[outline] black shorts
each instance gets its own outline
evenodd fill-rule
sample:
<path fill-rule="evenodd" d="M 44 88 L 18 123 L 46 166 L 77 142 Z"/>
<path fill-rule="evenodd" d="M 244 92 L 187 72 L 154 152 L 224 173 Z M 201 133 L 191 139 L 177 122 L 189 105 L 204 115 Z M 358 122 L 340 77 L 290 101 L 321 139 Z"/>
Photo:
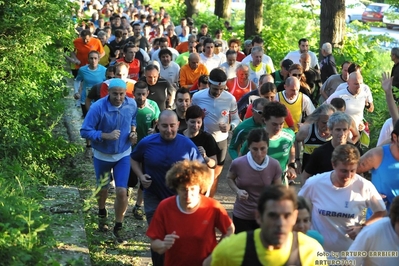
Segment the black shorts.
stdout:
<path fill-rule="evenodd" d="M 217 165 L 222 166 L 223 166 L 226 158 L 228 146 L 228 141 L 226 138 L 225 140 L 218 142 L 217 143 L 218 148 L 219 150 L 217 154 Z"/>

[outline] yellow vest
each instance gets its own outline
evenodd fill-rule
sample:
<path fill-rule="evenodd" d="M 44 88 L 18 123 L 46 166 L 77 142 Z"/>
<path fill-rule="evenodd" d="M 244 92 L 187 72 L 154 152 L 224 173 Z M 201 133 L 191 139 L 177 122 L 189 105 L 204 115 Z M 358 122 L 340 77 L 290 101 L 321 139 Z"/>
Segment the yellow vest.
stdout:
<path fill-rule="evenodd" d="M 281 103 L 287 107 L 291 113 L 294 123 L 294 130 L 295 134 L 299 128 L 297 124 L 301 122 L 303 106 L 303 94 L 300 92 L 295 102 L 291 104 L 287 102 L 282 92 L 278 92 L 280 104 Z M 288 129 L 288 126 L 285 121 L 284 123 L 284 127 Z"/>

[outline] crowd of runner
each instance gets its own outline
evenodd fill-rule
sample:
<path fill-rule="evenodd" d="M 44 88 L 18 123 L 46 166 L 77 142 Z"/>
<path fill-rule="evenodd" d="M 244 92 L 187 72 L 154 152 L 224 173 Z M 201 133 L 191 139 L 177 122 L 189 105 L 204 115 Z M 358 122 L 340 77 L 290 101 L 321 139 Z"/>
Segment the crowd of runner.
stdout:
<path fill-rule="evenodd" d="M 291 51 L 276 65 L 263 49 L 264 41 L 259 35 L 250 40 L 224 39 L 223 33 L 233 29 L 227 21 L 222 29 L 209 33 L 207 24 L 197 25 L 192 18 L 171 18 L 163 7 L 157 10 L 138 1 L 79 1 L 80 7 L 74 15 L 77 37 L 74 41 L 74 51 L 66 56 L 74 76 L 74 98 L 79 102 L 84 120 L 80 135 L 86 139 L 86 156 L 93 159 L 97 183 L 101 188 L 98 194 L 99 231 L 111 231 L 118 244 L 127 242 L 124 233 L 123 222 L 128 203 L 128 187 L 139 186 L 133 212 L 134 218 L 148 221 L 147 235 L 150 239 L 153 265 L 352 265 L 399 265 L 399 117 L 393 91 L 399 84 L 399 48 L 392 48 L 391 55 L 394 66 L 391 74 L 383 73 L 381 82 L 391 117 L 384 125 L 377 146 L 364 153 L 370 142 L 368 125 L 364 118 L 364 112 L 374 112 L 372 91 L 364 83 L 359 62 L 343 62 L 338 73 L 331 43 L 321 44 L 321 60 L 311 51 L 307 38 L 298 39 L 298 50 Z M 218 182 L 226 182 L 236 196 L 231 216 L 216 199 Z M 110 230 L 105 202 L 111 190 L 111 179 L 115 198 L 115 223 Z M 371 182 L 360 175 L 371 170 Z M 215 227 L 221 234 L 221 240 L 216 239 Z M 228 170 L 226 176 L 222 176 L 223 167 Z M 225 165 L 227 155 L 233 160 Z"/>

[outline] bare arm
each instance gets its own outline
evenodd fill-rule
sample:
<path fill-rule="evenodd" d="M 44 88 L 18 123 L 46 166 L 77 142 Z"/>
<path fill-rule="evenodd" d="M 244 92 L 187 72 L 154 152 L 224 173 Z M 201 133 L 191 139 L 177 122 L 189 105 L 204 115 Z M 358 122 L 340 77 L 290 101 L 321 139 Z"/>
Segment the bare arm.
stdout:
<path fill-rule="evenodd" d="M 378 147 L 370 150 L 363 155 L 358 162 L 357 173 L 362 173 L 378 168 L 381 162 L 382 158 L 382 147 Z"/>
<path fill-rule="evenodd" d="M 399 118 L 398 109 L 397 109 L 393 95 L 392 88 L 392 83 L 393 77 L 390 77 L 390 75 L 387 71 L 382 74 L 381 84 L 385 94 L 388 105 L 390 116 L 391 114 L 393 124 L 397 123 L 396 122 Z"/>
<path fill-rule="evenodd" d="M 349 129 L 352 134 L 352 138 L 349 140 L 353 143 L 357 143 L 357 142 L 360 138 L 360 134 L 357 127 L 356 128 L 356 124 L 355 122 L 351 117 L 351 124 Z"/>
<path fill-rule="evenodd" d="M 300 152 L 302 149 L 303 142 L 306 138 L 308 135 L 309 131 L 309 127 L 311 127 L 311 125 L 307 124 L 302 124 L 299 129 L 298 133 L 296 134 L 295 141 L 295 161 L 297 164 L 297 172 L 298 174 L 302 172 L 302 167 L 301 162 L 299 159 L 301 156 Z"/>
<path fill-rule="evenodd" d="M 307 179 L 310 179 L 308 178 L 312 176 L 304 170 L 301 175 L 301 180 L 302 186 L 304 185 Z"/>
<path fill-rule="evenodd" d="M 151 240 L 151 248 L 156 252 L 159 254 L 162 254 L 172 247 L 176 239 L 180 238 L 178 237 L 180 236 L 176 235 L 176 232 L 171 233 L 173 234 L 169 234 L 165 236 L 164 240 L 157 239 L 153 240 Z"/>
<path fill-rule="evenodd" d="M 141 166 L 139 162 L 132 159 L 131 160 L 131 167 L 134 173 L 139 177 L 140 181 L 142 184 L 144 188 L 148 188 L 151 185 L 152 181 L 150 176 L 146 174 L 143 173 L 142 170 Z"/>

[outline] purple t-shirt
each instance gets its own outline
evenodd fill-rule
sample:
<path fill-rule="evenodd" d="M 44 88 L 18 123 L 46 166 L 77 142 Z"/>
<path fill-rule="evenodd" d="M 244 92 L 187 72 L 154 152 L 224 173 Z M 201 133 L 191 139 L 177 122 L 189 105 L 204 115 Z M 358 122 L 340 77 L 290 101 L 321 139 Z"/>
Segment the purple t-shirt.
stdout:
<path fill-rule="evenodd" d="M 260 196 L 265 187 L 271 185 L 276 180 L 281 180 L 282 171 L 278 161 L 268 156 L 269 160 L 268 164 L 265 169 L 258 171 L 255 170 L 250 166 L 246 156 L 242 156 L 232 161 L 229 171 L 236 175 L 235 183 L 239 189 L 244 190 L 248 193 L 248 200 L 240 200 L 236 199 L 233 211 L 233 215 L 238 218 L 248 220 L 255 220 L 255 211 L 257 207 L 257 203 Z"/>

